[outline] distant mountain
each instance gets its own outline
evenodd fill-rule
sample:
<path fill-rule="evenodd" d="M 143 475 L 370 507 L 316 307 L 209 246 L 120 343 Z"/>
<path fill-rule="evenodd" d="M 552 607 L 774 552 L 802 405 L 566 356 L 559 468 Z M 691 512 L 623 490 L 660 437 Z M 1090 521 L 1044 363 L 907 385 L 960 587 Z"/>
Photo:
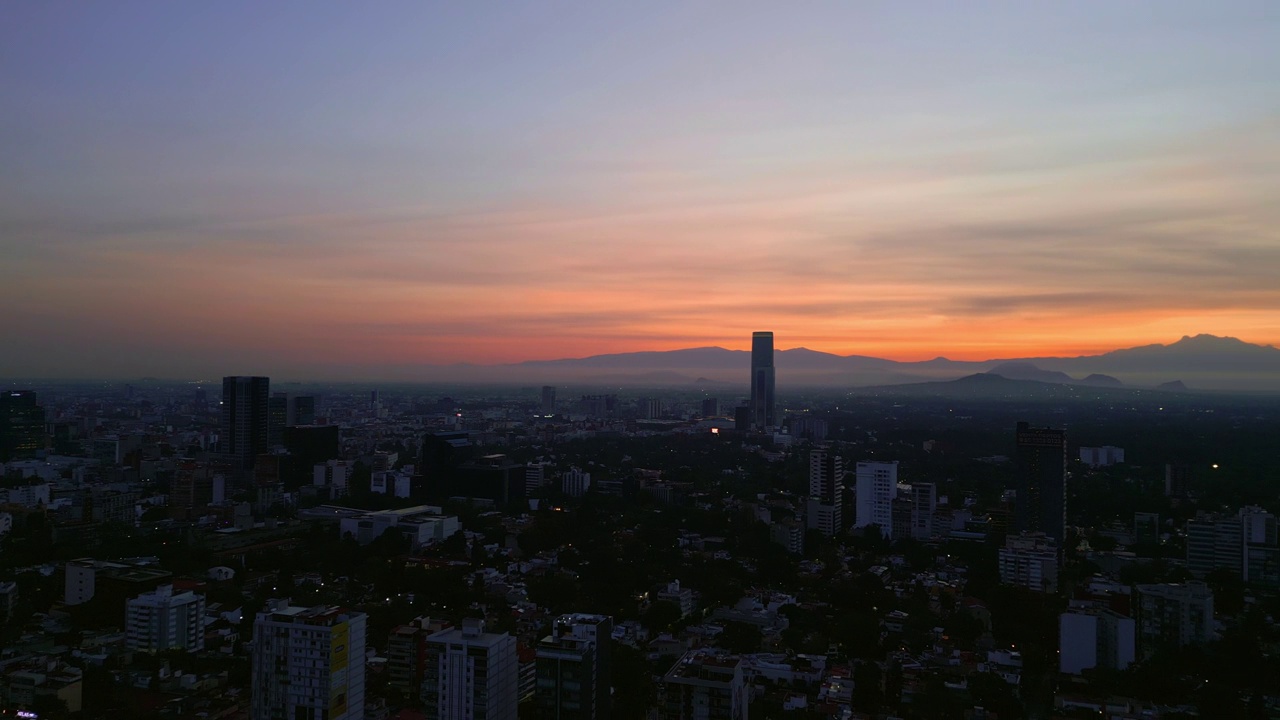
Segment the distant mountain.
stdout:
<path fill-rule="evenodd" d="M 1178 392 L 1188 391 L 1190 389 L 1180 380 L 1174 380 L 1174 381 L 1162 383 L 1156 387 L 1158 390 Z"/>
<path fill-rule="evenodd" d="M 998 364 L 990 369 L 989 373 L 1013 380 L 1032 380 L 1044 382 L 1063 383 L 1071 383 L 1074 379 L 1065 373 L 1058 371 L 1043 370 L 1030 362 L 1012 361 Z"/>
<path fill-rule="evenodd" d="M 1093 373 L 1078 382 L 1079 384 L 1103 387 L 1119 387 L 1124 385 L 1119 379 L 1108 375 L 1097 373 Z"/>
<path fill-rule="evenodd" d="M 951 380 L 977 374 L 995 374 L 1009 380 L 1098 387 L 1152 387 L 1174 381 L 1188 382 L 1198 388 L 1280 391 L 1280 348 L 1247 343 L 1235 338 L 1196 334 L 1167 345 L 1156 344 L 1079 357 L 1008 358 L 983 361 L 956 361 L 941 357 L 919 362 L 902 362 L 860 355 L 844 356 L 802 348 L 777 351 L 775 357 L 778 387 L 878 387 Z M 746 390 L 751 352 L 717 347 L 702 347 L 677 350 L 612 354 L 491 366 L 450 366 L 413 369 L 415 378 L 464 382 L 558 382 L 615 385 L 677 385 L 723 383 L 732 388 Z"/>
<path fill-rule="evenodd" d="M 853 390 L 855 394 L 896 397 L 925 397 L 951 399 L 976 399 L 1063 400 L 1080 398 L 1081 390 L 1067 383 L 1012 379 L 989 373 L 978 373 L 947 381 L 934 381 L 860 388 Z M 1104 389 L 1083 391 L 1092 394 L 1099 393 L 1129 393 L 1133 391 Z"/>

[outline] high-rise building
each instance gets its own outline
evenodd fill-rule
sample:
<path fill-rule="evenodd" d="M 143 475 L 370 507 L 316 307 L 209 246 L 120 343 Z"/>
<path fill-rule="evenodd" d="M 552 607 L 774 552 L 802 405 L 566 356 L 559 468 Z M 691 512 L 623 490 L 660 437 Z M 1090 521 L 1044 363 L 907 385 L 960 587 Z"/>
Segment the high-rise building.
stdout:
<path fill-rule="evenodd" d="M 1270 587 L 1280 586 L 1280 530 L 1276 516 L 1258 507 L 1246 507 L 1239 511 L 1243 542 L 1242 577 L 1248 584 Z"/>
<path fill-rule="evenodd" d="M 844 497 L 843 479 L 844 473 L 842 458 L 826 448 L 815 448 L 810 451 L 809 482 L 809 494 L 810 498 L 807 508 L 808 527 L 817 530 L 827 537 L 837 536 L 844 531 L 842 512 Z"/>
<path fill-rule="evenodd" d="M 705 418 L 708 417 L 715 417 L 719 415 L 719 404 L 717 398 L 704 398 L 701 403 L 701 416 Z"/>
<path fill-rule="evenodd" d="M 427 659 L 427 648 L 426 641 L 429 636 L 448 627 L 449 623 L 438 619 L 434 620 L 428 617 L 418 617 L 408 624 L 395 627 L 389 634 L 387 646 L 387 681 L 389 686 L 402 692 L 411 697 L 420 695 Z"/>
<path fill-rule="evenodd" d="M 569 614 L 558 617 L 553 625 L 552 634 L 542 639 L 537 646 L 535 704 L 536 716 L 548 720 L 604 720 L 610 717 L 610 649 L 613 619 L 603 615 Z"/>
<path fill-rule="evenodd" d="M 591 474 L 583 471 L 580 468 L 574 467 L 562 474 L 561 490 L 566 495 L 573 497 L 581 497 L 587 493 L 591 486 Z"/>
<path fill-rule="evenodd" d="M 1276 516 L 1258 507 L 1250 506 L 1239 509 L 1235 515 L 1216 515 L 1202 514 L 1185 524 L 1187 569 L 1196 578 L 1202 578 L 1215 570 L 1227 570 L 1248 584 L 1272 587 L 1280 586 L 1280 528 Z"/>
<path fill-rule="evenodd" d="M 541 390 L 541 410 L 543 415 L 553 415 L 556 410 L 556 388 L 553 386 L 543 386 Z"/>
<path fill-rule="evenodd" d="M 518 662 L 516 639 L 506 633 L 485 633 L 483 620 L 466 619 L 461 628 L 453 628 L 433 634 L 427 640 L 427 659 L 422 687 L 422 698 L 428 720 L 517 720 Z"/>
<path fill-rule="evenodd" d="M 751 363 L 751 421 L 756 429 L 761 430 L 776 426 L 775 374 L 774 357 L 774 337 L 772 332 L 754 332 L 752 340 Z"/>
<path fill-rule="evenodd" d="M 1036 592 L 1054 593 L 1057 589 L 1058 577 L 1058 556 L 1057 547 L 1053 539 L 1041 533 L 1008 536 L 1004 547 L 999 550 L 999 570 L 1002 583 L 1023 587 Z"/>
<path fill-rule="evenodd" d="M 272 394 L 268 400 L 269 432 L 268 443 L 271 447 L 282 445 L 285 428 L 314 425 L 315 419 L 315 400 L 314 396 L 278 392 Z"/>
<path fill-rule="evenodd" d="M 153 592 L 140 595 L 127 601 L 126 608 L 126 637 L 127 647 L 132 650 L 154 653 L 175 650 L 190 652 L 198 652 L 204 649 L 204 624 L 205 598 L 190 591 L 175 594 L 172 585 L 161 585 Z"/>
<path fill-rule="evenodd" d="M 1136 660 L 1136 624 L 1133 619 L 1106 608 L 1076 608 L 1060 615 L 1060 649 L 1059 656 L 1060 672 L 1067 674 L 1079 674 L 1088 669 L 1124 670 Z"/>
<path fill-rule="evenodd" d="M 912 506 L 910 536 L 918 540 L 928 540 L 934 535 L 934 520 L 937 505 L 936 496 L 936 486 L 932 483 L 913 483 L 911 487 L 910 496 Z"/>
<path fill-rule="evenodd" d="M 1060 544 L 1065 538 L 1066 489 L 1065 475 L 1067 444 L 1064 430 L 1046 428 L 1032 428 L 1028 423 L 1018 422 L 1016 432 L 1016 469 L 1017 475 L 1015 529 L 1019 532 L 1043 532 Z"/>
<path fill-rule="evenodd" d="M 876 524 L 884 535 L 892 538 L 893 526 L 892 517 L 893 501 L 896 497 L 898 461 L 891 462 L 859 462 L 856 466 L 856 507 L 854 527 L 861 528 Z"/>
<path fill-rule="evenodd" d="M 749 689 L 745 677 L 743 663 L 740 657 L 712 649 L 705 648 L 686 652 L 664 676 L 658 686 L 658 720 L 748 720 Z"/>
<path fill-rule="evenodd" d="M 1136 586 L 1139 648 L 1145 659 L 1159 650 L 1209 642 L 1214 636 L 1213 627 L 1214 619 L 1213 594 L 1206 584 L 1199 582 L 1191 582 L 1183 584 L 1152 584 Z"/>
<path fill-rule="evenodd" d="M 225 476 L 221 467 L 207 462 L 190 460 L 184 460 L 179 463 L 172 481 L 169 497 L 169 506 L 191 510 L 203 509 L 212 503 L 221 503 L 225 498 Z"/>
<path fill-rule="evenodd" d="M 525 495 L 530 498 L 543 487 L 547 480 L 547 470 L 549 463 L 539 461 L 527 463 L 525 473 Z"/>
<path fill-rule="evenodd" d="M 273 600 L 255 620 L 252 648 L 252 699 L 251 720 L 358 720 L 364 717 L 364 669 L 367 615 L 342 608 L 326 606 L 307 608 L 290 606 L 284 601 Z"/>
<path fill-rule="evenodd" d="M 1187 496 L 1190 482 L 1190 469 L 1185 463 L 1167 463 L 1165 467 L 1165 477 L 1164 494 L 1168 497 L 1182 498 Z"/>
<path fill-rule="evenodd" d="M 255 457 L 267 451 L 270 431 L 269 408 L 269 378 L 258 376 L 229 376 L 223 378 L 223 392 L 221 414 L 220 452 L 233 459 L 238 470 L 252 469 Z"/>
<path fill-rule="evenodd" d="M 30 391 L 2 391 L 0 395 L 0 463 L 15 458 L 31 457 L 44 448 L 45 442 L 45 417 L 44 408 L 38 405 L 36 392 Z"/>
<path fill-rule="evenodd" d="M 310 395 L 299 395 L 289 394 L 286 406 L 286 426 L 292 427 L 297 426 L 309 426 L 315 424 L 315 397 Z"/>

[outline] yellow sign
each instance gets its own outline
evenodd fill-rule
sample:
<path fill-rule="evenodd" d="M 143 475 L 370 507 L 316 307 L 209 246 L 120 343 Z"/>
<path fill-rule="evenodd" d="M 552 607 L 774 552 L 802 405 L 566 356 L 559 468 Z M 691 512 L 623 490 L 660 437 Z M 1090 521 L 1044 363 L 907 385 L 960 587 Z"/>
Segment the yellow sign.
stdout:
<path fill-rule="evenodd" d="M 336 623 L 331 629 L 330 668 L 330 696 L 329 717 L 338 717 L 347 711 L 348 699 L 348 686 L 345 673 L 341 674 L 342 681 L 334 679 L 341 671 L 346 669 L 348 664 L 348 650 L 349 638 L 348 625 L 344 623 Z"/>

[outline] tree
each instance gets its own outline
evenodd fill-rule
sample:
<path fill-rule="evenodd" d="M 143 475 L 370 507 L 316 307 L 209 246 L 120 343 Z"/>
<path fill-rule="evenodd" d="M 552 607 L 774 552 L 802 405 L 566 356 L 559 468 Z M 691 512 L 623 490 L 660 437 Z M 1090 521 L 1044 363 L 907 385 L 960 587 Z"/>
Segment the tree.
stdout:
<path fill-rule="evenodd" d="M 762 633 L 756 626 L 746 623 L 734 621 L 724 623 L 724 629 L 717 639 L 717 644 L 733 653 L 745 654 L 759 651 L 762 640 Z"/>
<path fill-rule="evenodd" d="M 660 633 L 668 629 L 682 618 L 680 610 L 675 604 L 670 602 L 659 601 L 652 603 L 644 615 L 644 624 L 654 634 Z"/>

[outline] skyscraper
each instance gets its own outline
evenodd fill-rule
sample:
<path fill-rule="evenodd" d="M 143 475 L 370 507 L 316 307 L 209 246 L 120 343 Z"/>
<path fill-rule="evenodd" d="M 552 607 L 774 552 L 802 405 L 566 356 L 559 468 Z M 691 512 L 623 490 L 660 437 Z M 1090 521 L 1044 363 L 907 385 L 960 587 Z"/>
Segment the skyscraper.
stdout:
<path fill-rule="evenodd" d="M 270 426 L 269 399 L 269 378 L 257 376 L 229 376 L 223 378 L 223 390 L 221 416 L 220 452 L 234 459 L 238 470 L 251 469 L 256 455 L 267 452 Z"/>
<path fill-rule="evenodd" d="M 1065 476 L 1067 445 L 1065 431 L 1051 428 L 1031 428 L 1028 423 L 1018 422 L 1016 433 L 1016 469 L 1017 475 L 1015 529 L 1019 532 L 1043 532 L 1061 545 L 1065 533 L 1066 487 Z"/>
<path fill-rule="evenodd" d="M 776 426 L 775 401 L 774 338 L 772 331 L 753 332 L 751 359 L 751 420 L 756 429 L 763 429 Z"/>
<path fill-rule="evenodd" d="M 292 720 L 299 718 L 337 720 L 356 720 L 364 717 L 364 674 L 366 615 L 343 608 L 320 606 L 309 608 L 289 606 L 283 601 L 273 600 L 266 611 L 259 613 L 254 624 L 254 638 L 252 650 L 252 703 L 251 720 Z"/>
<path fill-rule="evenodd" d="M 32 391 L 0 391 L 0 462 L 19 457 L 31 457 L 39 450 L 44 449 L 45 417 L 44 408 L 38 405 L 36 393 Z"/>
<path fill-rule="evenodd" d="M 544 415 L 550 415 L 555 413 L 556 407 L 556 390 L 555 386 L 543 386 L 541 390 L 541 410 Z"/>

